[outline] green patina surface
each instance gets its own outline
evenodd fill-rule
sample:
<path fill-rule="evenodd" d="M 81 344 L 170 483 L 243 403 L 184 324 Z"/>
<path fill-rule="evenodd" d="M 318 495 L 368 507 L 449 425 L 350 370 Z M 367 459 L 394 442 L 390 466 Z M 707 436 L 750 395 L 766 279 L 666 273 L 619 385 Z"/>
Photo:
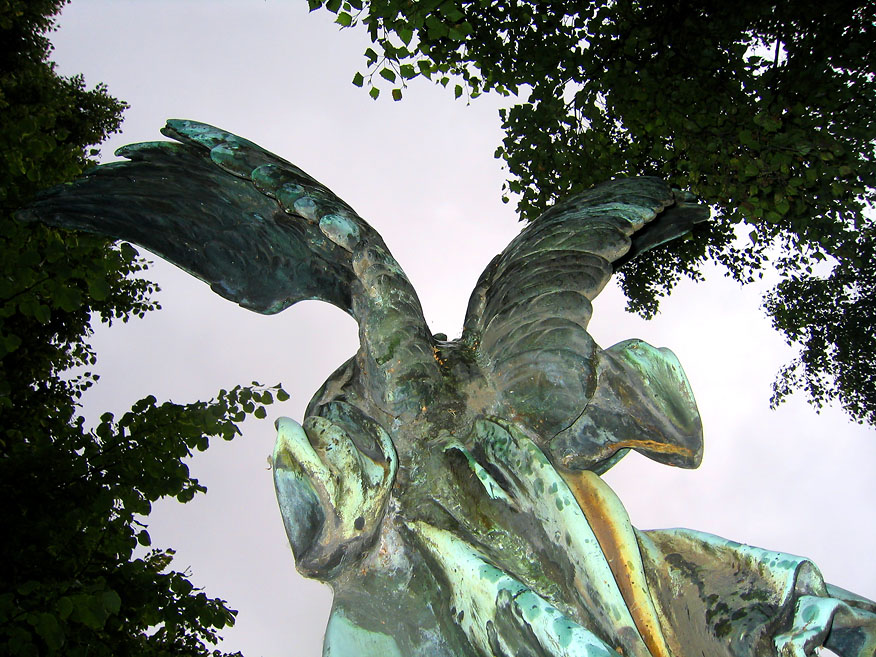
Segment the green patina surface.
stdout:
<path fill-rule="evenodd" d="M 342 613 L 334 613 L 331 618 L 326 631 L 324 653 L 325 657 L 342 657 L 356 655 L 363 657 L 403 657 L 393 637 L 385 634 L 368 630 L 354 624 Z"/>
<path fill-rule="evenodd" d="M 809 561 L 686 530 L 637 532 L 620 503 L 598 476 L 632 449 L 668 466 L 697 467 L 702 455 L 702 425 L 682 367 L 672 353 L 633 339 L 602 350 L 587 332 L 593 302 L 617 266 L 656 243 L 643 235 L 655 228 L 665 243 L 708 218 L 709 211 L 655 178 L 616 179 L 560 202 L 528 225 L 484 270 L 469 301 L 462 336 L 453 341 L 428 329 L 414 289 L 376 231 L 333 193 L 296 166 L 248 141 L 206 124 L 172 119 L 162 132 L 176 142 L 152 142 L 119 149 L 128 161 L 96 168 L 76 182 L 47 192 L 19 216 L 135 242 L 207 282 L 214 291 L 250 310 L 270 315 L 306 298 L 326 301 L 351 314 L 359 324 L 360 349 L 316 393 L 301 424 L 281 418 L 273 461 L 277 497 L 298 570 L 333 587 L 336 602 L 326 635 L 324 654 L 331 657 L 489 657 L 496 656 L 633 657 L 804 657 L 823 644 L 845 657 L 871 657 L 876 651 L 876 604 L 825 584 Z"/>

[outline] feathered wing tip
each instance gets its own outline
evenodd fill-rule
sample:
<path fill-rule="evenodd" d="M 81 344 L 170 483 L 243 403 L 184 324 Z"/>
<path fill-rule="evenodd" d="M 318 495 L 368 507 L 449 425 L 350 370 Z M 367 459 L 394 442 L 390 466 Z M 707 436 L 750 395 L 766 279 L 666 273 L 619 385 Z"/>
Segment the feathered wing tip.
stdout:
<path fill-rule="evenodd" d="M 475 348 L 481 365 L 497 392 L 501 415 L 521 418 L 548 441 L 544 446 L 556 461 L 569 467 L 603 469 L 617 461 L 617 453 L 630 446 L 664 462 L 692 467 L 700 462 L 702 435 L 699 415 L 680 366 L 674 366 L 665 351 L 620 345 L 611 354 L 598 348 L 587 331 L 593 300 L 608 282 L 617 262 L 686 233 L 694 223 L 708 219 L 708 208 L 693 204 L 655 177 L 614 180 L 563 201 L 545 212 L 522 231 L 483 273 L 469 303 L 462 339 Z M 588 406 L 595 396 L 604 400 L 598 423 L 585 421 L 598 405 Z M 664 377 L 655 388 L 663 395 L 659 402 L 648 396 L 654 375 Z M 674 409 L 666 421 L 654 423 L 668 409 Z M 634 398 L 636 414 L 628 406 Z M 640 367 L 643 358 L 651 364 Z"/>
<path fill-rule="evenodd" d="M 187 121 L 170 121 L 164 131 L 181 142 L 149 142 L 127 145 L 115 152 L 128 160 L 98 166 L 73 182 L 47 190 L 18 217 L 134 242 L 209 284 L 215 292 L 257 313 L 276 313 L 303 299 L 325 300 L 351 312 L 350 286 L 354 278 L 347 250 L 325 237 L 318 227 L 323 216 L 346 215 L 352 223 L 361 222 L 349 208 L 305 173 L 258 147 L 211 126 Z"/>
<path fill-rule="evenodd" d="M 128 160 L 99 166 L 74 182 L 45 191 L 33 205 L 18 214 L 21 219 L 92 232 L 136 243 L 209 284 L 213 291 L 253 311 L 266 314 L 278 312 L 299 301 L 310 299 L 327 301 L 352 314 L 359 324 L 364 358 L 369 367 L 379 370 L 386 389 L 374 392 L 392 406 L 392 392 L 399 378 L 423 387 L 438 374 L 431 356 L 431 339 L 415 292 L 377 233 L 342 200 L 300 168 L 245 139 L 210 125 L 186 120 L 169 120 L 162 132 L 176 142 L 150 142 L 123 146 L 116 153 Z M 423 357 L 390 371 L 371 351 L 391 332 L 401 347 L 399 353 L 430 354 L 431 371 Z M 375 295 L 377 280 L 382 288 L 396 290 L 394 295 Z"/>

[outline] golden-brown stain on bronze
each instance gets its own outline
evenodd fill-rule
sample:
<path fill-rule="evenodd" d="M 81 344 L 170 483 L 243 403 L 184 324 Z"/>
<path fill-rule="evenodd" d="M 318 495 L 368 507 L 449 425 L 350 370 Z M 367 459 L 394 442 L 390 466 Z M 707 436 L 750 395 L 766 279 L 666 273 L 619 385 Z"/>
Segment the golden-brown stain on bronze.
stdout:
<path fill-rule="evenodd" d="M 614 578 L 636 626 L 653 657 L 672 657 L 662 630 L 659 618 L 649 592 L 641 556 L 635 534 L 623 505 L 608 485 L 595 473 L 588 471 L 566 471 L 558 469 L 576 499 L 590 526 L 611 569 Z"/>
<path fill-rule="evenodd" d="M 682 446 L 669 443 L 664 443 L 652 440 L 624 440 L 611 444 L 612 450 L 616 451 L 623 448 L 645 450 L 657 453 L 668 454 L 675 454 L 689 457 L 693 456 L 693 452 L 689 448 Z"/>

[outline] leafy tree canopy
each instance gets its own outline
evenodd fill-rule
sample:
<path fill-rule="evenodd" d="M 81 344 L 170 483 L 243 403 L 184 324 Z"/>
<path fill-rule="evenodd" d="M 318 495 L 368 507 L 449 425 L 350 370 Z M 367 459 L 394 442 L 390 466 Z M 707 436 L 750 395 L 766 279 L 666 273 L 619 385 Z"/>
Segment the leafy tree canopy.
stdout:
<path fill-rule="evenodd" d="M 837 400 L 855 421 L 876 423 L 876 339 L 872 330 L 876 300 L 873 269 L 874 219 L 866 211 L 874 202 L 876 111 L 876 5 L 862 0 L 813 2 L 749 2 L 622 0 L 561 1 L 509 0 L 347 0 L 309 0 L 311 9 L 327 8 L 341 26 L 365 25 L 373 44 L 365 52 L 367 68 L 352 80 L 378 98 L 381 84 L 389 83 L 397 101 L 408 81 L 421 76 L 454 89 L 455 97 L 473 98 L 489 90 L 510 96 L 511 106 L 500 114 L 506 138 L 496 152 L 511 173 L 505 191 L 516 195 L 522 216 L 532 218 L 554 200 L 618 175 L 659 175 L 713 205 L 715 221 L 694 231 L 687 241 L 650 252 L 619 271 L 630 309 L 650 317 L 681 276 L 696 278 L 703 262 L 716 260 L 739 282 L 752 282 L 772 266 L 781 280 L 765 299 L 765 309 L 789 343 L 800 345 L 799 357 L 780 372 L 774 387 L 774 404 L 802 388 L 816 407 Z"/>
<path fill-rule="evenodd" d="M 68 233 L 12 220 L 12 212 L 32 199 L 37 190 L 69 180 L 91 164 L 91 147 L 119 128 L 123 106 L 101 86 L 88 90 L 81 77 L 59 77 L 48 59 L 51 47 L 46 35 L 65 0 L 0 0 L 0 355 L 0 522 L 4 537 L 0 545 L 0 651 L 4 655 L 209 655 L 207 643 L 215 643 L 217 630 L 233 623 L 235 611 L 193 587 L 186 574 L 169 569 L 173 550 L 144 550 L 151 542 L 144 522 L 153 502 L 168 495 L 184 502 L 205 489 L 190 474 L 183 458 L 208 446 L 210 436 L 230 439 L 239 433 L 236 424 L 251 413 L 264 418 L 264 404 L 287 397 L 285 391 L 257 386 L 221 391 L 213 401 L 179 405 L 146 397 L 117 419 L 106 413 L 92 430 L 78 414 L 78 399 L 97 377 L 91 374 L 70 375 L 69 368 L 93 365 L 97 358 L 88 344 L 91 317 L 125 321 L 158 306 L 149 298 L 155 286 L 132 275 L 146 266 L 133 248 L 88 235 Z"/>

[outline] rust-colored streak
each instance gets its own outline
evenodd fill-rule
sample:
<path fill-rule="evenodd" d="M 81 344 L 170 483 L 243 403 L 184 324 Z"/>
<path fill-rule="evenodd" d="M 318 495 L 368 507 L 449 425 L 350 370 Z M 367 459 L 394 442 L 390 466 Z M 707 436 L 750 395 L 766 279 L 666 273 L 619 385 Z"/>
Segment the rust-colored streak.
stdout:
<path fill-rule="evenodd" d="M 654 657 L 672 657 L 662 632 L 661 625 L 649 593 L 638 545 L 627 515 L 620 502 L 611 490 L 595 473 L 588 471 L 560 471 L 582 510 L 608 562 L 615 580 L 637 628 L 648 649 Z"/>
<path fill-rule="evenodd" d="M 645 450 L 657 453 L 682 455 L 688 457 L 692 456 L 693 452 L 688 448 L 683 446 L 660 442 L 652 440 L 624 440 L 612 444 L 612 449 L 616 451 L 623 448 L 628 448 L 641 450 Z"/>

